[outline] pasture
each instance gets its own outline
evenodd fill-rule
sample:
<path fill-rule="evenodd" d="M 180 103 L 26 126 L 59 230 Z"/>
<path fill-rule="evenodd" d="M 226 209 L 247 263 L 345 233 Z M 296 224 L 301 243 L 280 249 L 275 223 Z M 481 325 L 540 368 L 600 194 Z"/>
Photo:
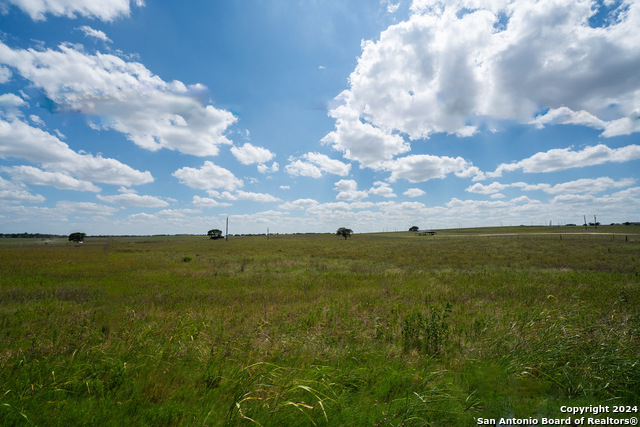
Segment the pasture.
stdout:
<path fill-rule="evenodd" d="M 419 237 L 412 233 L 355 234 L 347 240 L 335 235 L 273 235 L 210 240 L 206 237 L 137 237 L 87 238 L 83 245 L 62 240 L 4 239 L 0 240 L 0 425 L 368 425 L 372 426 L 425 425 L 476 425 L 476 418 L 566 417 L 560 406 L 640 405 L 640 238 L 637 227 L 601 227 L 592 235 L 580 227 L 505 227 L 497 229 L 439 230 L 437 236 Z"/>

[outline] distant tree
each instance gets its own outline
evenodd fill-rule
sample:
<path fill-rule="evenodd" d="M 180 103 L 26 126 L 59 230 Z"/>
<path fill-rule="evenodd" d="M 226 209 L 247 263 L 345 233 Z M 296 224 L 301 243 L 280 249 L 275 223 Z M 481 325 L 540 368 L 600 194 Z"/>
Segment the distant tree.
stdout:
<path fill-rule="evenodd" d="M 414 232 L 415 232 L 419 231 L 419 227 L 417 226 L 411 226 L 413 227 L 409 228 L 409 231 Z"/>
<path fill-rule="evenodd" d="M 353 230 L 344 227 L 340 227 L 337 231 L 336 234 L 344 237 L 345 241 L 353 232 Z"/>
<path fill-rule="evenodd" d="M 86 233 L 79 232 L 75 232 L 70 234 L 68 240 L 71 241 L 78 243 L 83 242 L 85 237 L 86 237 Z"/>
<path fill-rule="evenodd" d="M 211 229 L 213 230 L 209 230 L 207 234 L 210 238 L 211 239 L 219 239 L 223 237 L 222 235 L 222 231 L 218 229 Z"/>

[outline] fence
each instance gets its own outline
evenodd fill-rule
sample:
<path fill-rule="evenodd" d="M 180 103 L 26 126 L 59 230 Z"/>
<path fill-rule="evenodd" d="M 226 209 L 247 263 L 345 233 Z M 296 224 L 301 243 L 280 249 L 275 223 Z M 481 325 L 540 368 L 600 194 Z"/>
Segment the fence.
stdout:
<path fill-rule="evenodd" d="M 512 233 L 507 233 L 503 234 L 439 234 L 429 239 L 468 239 L 472 238 L 481 239 L 495 239 L 540 240 L 567 240 L 604 241 L 627 242 L 640 243 L 640 234 L 604 233 L 524 233 L 520 234 Z"/>

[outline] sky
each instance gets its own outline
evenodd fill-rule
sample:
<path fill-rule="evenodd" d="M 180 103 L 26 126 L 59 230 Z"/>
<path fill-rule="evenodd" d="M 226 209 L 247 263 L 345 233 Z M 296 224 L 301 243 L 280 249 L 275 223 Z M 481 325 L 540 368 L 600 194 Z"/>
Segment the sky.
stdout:
<path fill-rule="evenodd" d="M 605 224 L 640 220 L 640 2 L 633 0 L 298 0 L 176 1 L 161 0 L 0 0 L 0 233 L 86 233 L 90 235 L 205 234 L 211 228 L 223 229 L 229 217 L 229 234 L 331 232 L 345 226 L 357 233 L 432 228 L 583 223 L 583 217 Z"/>

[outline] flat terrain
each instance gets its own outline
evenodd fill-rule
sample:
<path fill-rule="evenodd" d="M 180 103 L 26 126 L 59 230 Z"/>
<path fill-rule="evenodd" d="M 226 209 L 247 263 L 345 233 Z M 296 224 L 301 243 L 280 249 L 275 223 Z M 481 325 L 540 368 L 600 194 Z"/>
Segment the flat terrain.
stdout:
<path fill-rule="evenodd" d="M 602 227 L 585 231 L 582 227 L 503 227 L 492 229 L 439 230 L 436 236 L 417 236 L 413 233 L 356 234 L 347 240 L 333 235 L 281 235 L 242 237 L 214 241 L 204 237 L 138 237 L 88 238 L 83 245 L 62 240 L 0 239 L 0 425 L 372 425 L 477 425 L 476 418 L 566 418 L 562 405 L 640 405 L 640 227 Z"/>

